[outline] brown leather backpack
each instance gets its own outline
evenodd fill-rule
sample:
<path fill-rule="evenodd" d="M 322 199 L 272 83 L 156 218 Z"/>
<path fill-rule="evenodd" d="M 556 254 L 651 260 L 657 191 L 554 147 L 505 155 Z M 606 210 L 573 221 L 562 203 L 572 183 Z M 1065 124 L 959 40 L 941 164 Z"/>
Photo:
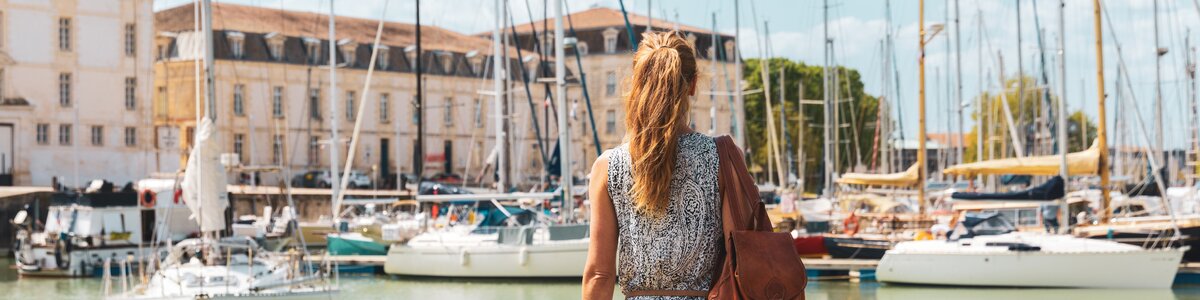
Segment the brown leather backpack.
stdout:
<path fill-rule="evenodd" d="M 722 216 L 725 252 L 710 291 L 655 290 L 623 291 L 626 297 L 649 296 L 676 296 L 705 297 L 709 299 L 805 299 L 804 291 L 807 281 L 804 265 L 795 250 L 791 234 L 774 232 L 763 203 L 759 199 L 758 189 L 748 172 L 740 150 L 728 135 L 715 138 L 720 162 L 718 181 L 722 205 Z"/>
<path fill-rule="evenodd" d="M 740 150 L 728 135 L 716 138 L 720 166 L 718 183 L 722 200 L 723 229 L 725 237 L 725 258 L 707 298 L 712 299 L 805 299 L 804 291 L 807 281 L 805 268 L 794 248 L 792 237 L 787 233 L 774 233 L 763 203 L 759 199 L 758 189 L 748 172 Z"/>

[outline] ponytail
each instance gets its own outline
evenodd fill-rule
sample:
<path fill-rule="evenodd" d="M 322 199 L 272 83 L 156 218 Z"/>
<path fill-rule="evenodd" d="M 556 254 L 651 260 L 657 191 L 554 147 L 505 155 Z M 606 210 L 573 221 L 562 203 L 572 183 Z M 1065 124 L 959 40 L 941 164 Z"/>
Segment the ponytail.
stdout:
<path fill-rule="evenodd" d="M 626 97 L 624 106 L 626 113 L 625 119 L 631 159 L 633 183 L 631 195 L 637 211 L 656 216 L 665 214 L 669 203 L 670 185 L 677 157 L 678 137 L 684 133 L 690 107 L 689 98 L 693 85 L 697 78 L 697 70 L 694 47 L 674 32 L 646 32 L 634 57 L 630 92 Z"/>

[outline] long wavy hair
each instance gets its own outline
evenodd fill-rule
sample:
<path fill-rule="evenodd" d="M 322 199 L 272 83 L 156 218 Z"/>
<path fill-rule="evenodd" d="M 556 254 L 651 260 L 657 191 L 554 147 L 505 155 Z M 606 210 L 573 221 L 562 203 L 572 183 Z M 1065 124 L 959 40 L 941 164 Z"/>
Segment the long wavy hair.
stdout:
<path fill-rule="evenodd" d="M 633 182 L 631 195 L 637 211 L 660 217 L 665 214 L 669 203 L 670 185 L 677 157 L 678 137 L 685 132 L 690 105 L 689 98 L 698 76 L 695 49 L 676 32 L 648 32 L 643 34 L 638 50 L 634 55 L 632 76 L 629 81 L 631 88 L 624 101 L 626 133 L 631 157 Z"/>

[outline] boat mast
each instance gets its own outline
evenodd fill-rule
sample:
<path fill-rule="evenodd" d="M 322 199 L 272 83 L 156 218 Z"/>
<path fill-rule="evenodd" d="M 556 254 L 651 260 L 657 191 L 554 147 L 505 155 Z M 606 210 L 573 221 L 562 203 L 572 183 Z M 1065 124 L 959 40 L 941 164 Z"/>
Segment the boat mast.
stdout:
<path fill-rule="evenodd" d="M 571 152 L 570 133 L 567 111 L 568 104 L 566 99 L 565 64 L 564 35 L 562 18 L 563 12 L 563 0 L 554 0 L 555 4 L 554 32 L 555 56 L 555 71 L 556 93 L 558 105 L 558 120 L 560 180 L 560 189 L 562 190 L 564 217 L 564 222 L 571 222 L 574 218 L 574 200 L 571 189 L 573 184 L 570 156 Z"/>
<path fill-rule="evenodd" d="M 1093 0 L 1094 12 L 1094 32 L 1096 40 L 1095 45 L 1097 61 L 1098 117 L 1098 143 L 1100 148 L 1099 163 L 1099 169 L 1101 180 L 1100 187 L 1101 191 L 1103 212 L 1100 223 L 1107 223 L 1111 216 L 1111 208 L 1110 204 L 1111 200 L 1109 193 L 1110 176 L 1107 164 L 1108 160 L 1108 149 L 1106 137 L 1107 131 L 1106 127 L 1104 66 L 1102 42 L 1101 13 L 1101 5 L 1100 0 Z"/>
<path fill-rule="evenodd" d="M 1165 162 L 1165 153 L 1163 128 L 1163 112 L 1162 114 L 1163 105 L 1161 83 L 1161 64 L 1162 56 L 1168 51 L 1160 46 L 1159 35 L 1158 0 L 1153 0 L 1153 7 L 1154 40 L 1156 53 L 1155 64 L 1155 100 L 1154 104 L 1155 114 L 1155 144 L 1153 149 L 1155 157 L 1161 162 Z M 1151 172 L 1158 172 L 1161 170 L 1152 169 Z M 1159 192 L 1165 193 L 1164 190 Z"/>
<path fill-rule="evenodd" d="M 337 202 L 338 196 L 340 192 L 340 175 L 338 171 L 339 147 L 340 149 L 338 110 L 337 89 L 336 42 L 336 29 L 334 3 L 335 1 L 329 0 L 330 12 L 328 20 L 328 58 L 330 85 L 329 91 L 330 99 L 329 103 L 330 111 L 331 135 L 329 151 L 330 157 L 330 178 L 332 210 L 332 220 L 336 221 L 340 213 L 340 208 Z"/>
<path fill-rule="evenodd" d="M 496 172 L 499 176 L 495 186 L 499 192 L 503 192 L 507 190 L 507 178 L 503 168 L 506 163 L 504 161 L 504 129 L 503 131 L 504 116 L 502 112 L 503 104 L 503 76 L 505 68 L 502 59 L 502 49 L 500 45 L 500 32 L 503 30 L 504 0 L 495 0 L 495 29 L 492 36 L 493 84 L 493 91 L 495 96 L 495 100 L 493 104 L 493 109 L 496 114 L 495 118 L 496 142 Z"/>
<path fill-rule="evenodd" d="M 1187 160 L 1191 167 L 1187 172 L 1187 186 L 1193 186 L 1197 177 L 1197 173 L 1200 161 L 1196 155 L 1200 155 L 1200 126 L 1200 112 L 1197 111 L 1196 74 L 1195 50 L 1190 44 L 1190 30 L 1188 30 L 1187 39 L 1185 39 L 1188 62 L 1186 66 L 1186 73 L 1188 77 L 1189 97 L 1191 109 L 1191 125 L 1190 134 L 1192 139 L 1191 144 L 1192 150 Z"/>
<path fill-rule="evenodd" d="M 740 51 L 740 23 L 739 0 L 734 0 L 735 29 L 734 60 L 735 104 L 732 109 L 734 113 L 734 134 L 737 144 L 745 148 L 745 125 L 744 127 L 745 117 L 744 106 L 745 106 L 742 83 L 742 69 Z"/>
<path fill-rule="evenodd" d="M 830 94 L 829 65 L 829 44 L 830 42 L 828 32 L 829 27 L 828 16 L 828 0 L 823 0 L 824 20 L 823 24 L 824 34 L 823 51 L 824 53 L 822 70 L 823 80 L 823 100 L 824 104 L 823 109 L 824 116 L 823 137 L 824 174 L 824 187 L 823 196 L 832 198 L 834 192 L 833 183 L 834 164 L 832 160 L 833 145 L 831 138 L 833 136 L 832 119 L 832 107 Z"/>
<path fill-rule="evenodd" d="M 957 109 L 957 118 L 958 132 L 957 163 L 965 163 L 964 149 L 966 144 L 965 140 L 963 108 L 962 83 L 961 54 L 961 28 L 959 18 L 960 14 L 959 9 L 960 4 L 959 0 L 955 0 L 955 14 L 954 19 L 955 41 L 956 77 L 955 81 L 956 87 L 956 94 L 955 101 L 951 104 Z"/>
<path fill-rule="evenodd" d="M 416 84 L 415 107 L 415 111 L 417 122 L 416 148 L 413 153 L 413 162 L 415 178 L 418 192 L 423 176 L 425 155 L 424 124 L 424 116 L 425 108 L 423 104 L 424 97 L 423 93 L 422 42 L 420 15 L 420 0 L 416 0 L 415 19 L 415 77 Z"/>
<path fill-rule="evenodd" d="M 776 124 L 775 126 L 773 107 L 771 99 L 771 90 L 769 76 L 770 63 L 765 53 L 770 49 L 762 49 L 770 46 L 766 39 L 769 35 L 769 23 L 764 21 L 763 26 L 764 34 L 760 36 L 761 43 L 759 52 L 761 77 L 764 95 L 764 105 L 766 112 L 768 143 L 769 150 L 768 154 L 771 159 L 767 164 L 774 164 L 776 175 L 775 185 L 782 188 L 784 179 L 785 173 L 778 147 L 778 140 L 776 134 Z"/>
<path fill-rule="evenodd" d="M 1059 0 L 1060 4 L 1059 11 L 1058 60 L 1059 74 L 1059 96 L 1058 105 L 1057 128 L 1058 150 L 1060 154 L 1060 176 L 1066 181 L 1069 177 L 1069 172 L 1067 164 L 1068 145 L 1067 124 L 1066 94 L 1067 90 L 1066 83 L 1065 52 L 1065 0 Z M 1068 203 L 1063 199 L 1059 199 L 1059 221 L 1061 222 L 1060 233 L 1066 233 L 1070 232 L 1070 225 Z M 1079 123 L 1081 127 L 1086 126 L 1084 123 Z M 1086 136 L 1081 138 L 1086 140 Z"/>
<path fill-rule="evenodd" d="M 919 91 L 918 114 L 918 145 L 917 162 L 919 170 L 918 175 L 918 196 L 917 201 L 919 205 L 919 213 L 923 215 L 926 211 L 926 196 L 925 183 L 927 175 L 926 164 L 926 140 L 925 81 L 925 48 L 926 42 L 925 37 L 926 33 L 925 22 L 924 0 L 920 0 L 919 7 L 919 69 Z"/>

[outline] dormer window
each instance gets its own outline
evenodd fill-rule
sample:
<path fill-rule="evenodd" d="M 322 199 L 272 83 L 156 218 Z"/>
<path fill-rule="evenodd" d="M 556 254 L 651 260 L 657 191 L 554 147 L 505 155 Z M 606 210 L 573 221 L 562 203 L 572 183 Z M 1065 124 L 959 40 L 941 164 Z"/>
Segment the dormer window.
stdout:
<path fill-rule="evenodd" d="M 343 59 L 346 64 L 352 66 L 356 63 L 356 51 L 358 45 L 351 40 L 347 39 L 344 39 L 340 41 L 339 40 L 338 45 L 343 56 Z"/>
<path fill-rule="evenodd" d="M 686 36 L 686 40 L 688 41 L 689 45 L 692 45 L 694 48 L 695 43 L 697 39 L 697 36 L 692 33 L 688 33 Z"/>
<path fill-rule="evenodd" d="M 316 64 L 320 62 L 320 40 L 313 38 L 304 38 L 305 47 L 307 54 L 308 62 L 312 64 Z"/>
<path fill-rule="evenodd" d="M 580 41 L 582 42 L 577 42 L 576 47 L 576 51 L 582 56 L 586 56 L 588 53 L 588 44 L 585 42 Z"/>
<path fill-rule="evenodd" d="M 226 36 L 230 45 L 230 49 L 231 53 L 234 58 L 239 59 L 244 57 L 244 47 L 245 35 L 240 32 L 233 31 L 231 32 L 227 32 Z"/>
<path fill-rule="evenodd" d="M 271 59 L 278 61 L 283 60 L 284 54 L 284 47 L 285 37 L 277 32 L 272 32 L 264 36 L 265 40 L 266 40 L 268 45 L 268 49 Z"/>
<path fill-rule="evenodd" d="M 724 43 L 726 59 L 728 61 L 733 61 L 735 60 L 737 56 L 735 52 L 735 42 L 731 40 L 729 40 Z"/>
<path fill-rule="evenodd" d="M 711 46 L 707 48 L 706 55 L 707 53 L 707 58 L 711 59 L 715 59 L 715 47 L 714 47 Z"/>
<path fill-rule="evenodd" d="M 390 48 L 385 45 L 379 45 L 377 53 L 377 59 L 378 67 L 382 70 L 387 70 L 390 65 Z"/>
<path fill-rule="evenodd" d="M 549 54 L 554 53 L 555 43 L 555 39 L 552 33 L 548 32 L 544 32 L 542 36 L 542 49 L 541 47 L 542 54 Z"/>
<path fill-rule="evenodd" d="M 439 52 L 438 55 L 439 62 L 442 66 L 443 69 L 446 74 L 451 74 L 455 73 L 454 63 L 454 57 L 453 53 L 449 52 Z"/>
<path fill-rule="evenodd" d="M 478 51 L 474 50 L 465 54 L 465 58 L 467 59 L 468 66 L 470 69 L 472 74 L 477 75 L 482 75 L 482 64 L 483 58 L 480 56 Z"/>
<path fill-rule="evenodd" d="M 416 45 L 411 45 L 404 48 L 404 54 L 407 61 L 409 68 L 416 71 L 417 60 Z"/>
<path fill-rule="evenodd" d="M 604 40 L 604 45 L 605 53 L 616 53 L 617 39 L 620 31 L 614 28 L 610 27 L 603 32 Z"/>

